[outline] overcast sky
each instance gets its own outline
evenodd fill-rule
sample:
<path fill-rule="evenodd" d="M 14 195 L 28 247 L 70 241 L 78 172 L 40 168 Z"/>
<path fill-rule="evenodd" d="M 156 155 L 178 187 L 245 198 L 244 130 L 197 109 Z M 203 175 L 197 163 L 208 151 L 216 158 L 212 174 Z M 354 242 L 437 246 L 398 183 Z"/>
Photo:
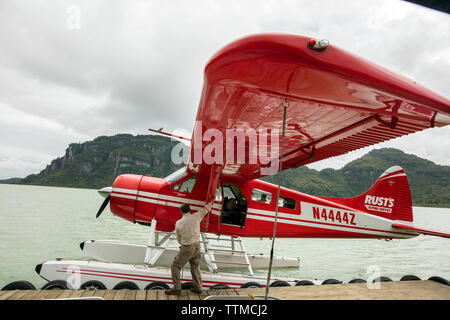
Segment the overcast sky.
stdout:
<path fill-rule="evenodd" d="M 348 50 L 409 78 L 449 98 L 450 90 L 450 16 L 444 13 L 398 0 L 354 1 L 317 0 L 313 1 L 243 1 L 110 1 L 40 1 L 0 0 L 0 178 L 21 177 L 41 171 L 52 159 L 62 156 L 69 143 L 87 141 L 101 135 L 113 135 L 119 133 L 148 134 L 148 128 L 164 127 L 167 131 L 181 133 L 190 137 L 193 127 L 203 83 L 203 69 L 208 59 L 223 46 L 245 35 L 269 32 L 283 32 L 328 39 L 331 43 Z M 339 167 L 376 147 L 395 147 L 446 166 L 450 164 L 450 127 L 429 130 L 316 164 L 314 168 Z"/>

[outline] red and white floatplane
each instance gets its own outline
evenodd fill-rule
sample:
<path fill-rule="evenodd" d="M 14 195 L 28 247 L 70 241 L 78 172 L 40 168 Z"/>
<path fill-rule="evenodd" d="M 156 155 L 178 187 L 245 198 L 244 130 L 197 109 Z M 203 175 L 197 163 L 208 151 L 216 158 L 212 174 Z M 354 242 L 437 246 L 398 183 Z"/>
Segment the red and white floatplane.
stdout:
<path fill-rule="evenodd" d="M 306 284 L 300 279 L 270 277 L 270 267 L 298 267 L 298 259 L 273 257 L 273 241 L 270 256 L 248 254 L 243 245 L 242 238 L 360 238 L 405 239 L 424 234 L 449 238 L 449 234 L 420 228 L 414 225 L 410 190 L 405 171 L 397 166 L 387 169 L 367 192 L 352 198 L 313 196 L 265 182 L 257 178 L 294 168 L 429 128 L 445 126 L 450 123 L 450 100 L 398 75 L 322 40 L 287 34 L 262 34 L 245 37 L 229 44 L 216 53 L 206 65 L 203 89 L 193 134 L 190 143 L 189 159 L 185 167 L 164 178 L 142 175 L 124 174 L 117 177 L 112 187 L 100 190 L 106 198 L 97 215 L 109 204 L 112 213 L 128 221 L 151 226 L 148 244 L 134 244 L 123 242 L 100 240 L 83 242 L 81 249 L 95 261 L 63 260 L 48 261 L 36 266 L 37 273 L 52 284 L 64 283 L 74 287 L 135 288 L 146 289 L 171 287 L 172 281 L 169 266 L 178 248 L 171 245 L 175 223 L 182 216 L 178 207 L 187 202 L 194 212 L 211 200 L 215 200 L 212 210 L 204 218 L 201 225 L 203 249 L 203 284 L 205 288 L 224 286 L 235 288 L 268 285 L 291 285 Z M 238 266 L 249 271 L 245 274 L 226 273 L 219 270 Z M 269 278 L 255 275 L 252 268 L 269 267 Z M 185 270 L 182 279 L 185 288 L 190 285 L 191 273 Z M 217 242 L 228 243 L 227 249 L 214 246 Z"/>

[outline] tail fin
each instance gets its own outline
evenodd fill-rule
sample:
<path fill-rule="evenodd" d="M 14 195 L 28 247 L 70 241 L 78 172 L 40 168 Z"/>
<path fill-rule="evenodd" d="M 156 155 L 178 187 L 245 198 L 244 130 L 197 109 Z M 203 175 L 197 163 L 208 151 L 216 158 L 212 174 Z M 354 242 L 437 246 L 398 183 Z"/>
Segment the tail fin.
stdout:
<path fill-rule="evenodd" d="M 368 191 L 354 198 L 324 198 L 368 213 L 374 215 L 393 220 L 392 227 L 401 230 L 405 230 L 411 233 L 438 236 L 446 238 L 450 238 L 450 233 L 443 232 L 414 227 L 412 224 L 413 219 L 411 193 L 408 181 L 404 170 L 398 166 L 393 166 L 387 170 L 382 174 Z"/>
<path fill-rule="evenodd" d="M 393 166 L 383 173 L 369 190 L 363 194 L 354 198 L 340 199 L 340 202 L 346 205 L 374 215 L 393 220 L 398 220 L 408 222 L 413 222 L 412 203 L 410 189 L 406 174 L 402 168 L 398 166 Z"/>
<path fill-rule="evenodd" d="M 393 166 L 384 172 L 367 192 L 362 195 L 362 200 L 365 208 L 369 213 L 385 217 L 394 220 L 413 222 L 412 203 L 410 188 L 406 174 L 402 168 L 398 166 Z"/>

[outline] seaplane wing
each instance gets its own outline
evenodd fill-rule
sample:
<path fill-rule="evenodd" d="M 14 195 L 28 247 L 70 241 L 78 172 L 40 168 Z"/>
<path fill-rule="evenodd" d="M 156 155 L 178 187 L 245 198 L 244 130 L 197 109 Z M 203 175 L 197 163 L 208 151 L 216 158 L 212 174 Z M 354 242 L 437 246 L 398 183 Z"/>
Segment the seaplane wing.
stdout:
<path fill-rule="evenodd" d="M 443 126 L 450 123 L 450 101 L 409 79 L 400 76 L 324 41 L 295 35 L 277 34 L 263 34 L 245 37 L 226 46 L 214 55 L 206 65 L 204 73 L 204 84 L 191 143 L 190 159 L 187 167 L 192 174 L 210 176 L 212 181 L 216 181 L 219 174 L 238 181 L 246 181 L 278 172 L 281 150 L 284 106 L 287 106 L 282 170 L 308 164 L 381 142 L 436 126 Z"/>

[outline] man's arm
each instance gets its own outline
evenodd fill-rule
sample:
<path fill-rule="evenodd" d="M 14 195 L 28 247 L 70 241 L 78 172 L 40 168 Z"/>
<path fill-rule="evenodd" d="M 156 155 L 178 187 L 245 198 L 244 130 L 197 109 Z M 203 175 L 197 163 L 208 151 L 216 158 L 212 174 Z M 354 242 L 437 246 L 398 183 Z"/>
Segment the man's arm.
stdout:
<path fill-rule="evenodd" d="M 207 213 L 211 210 L 214 200 L 212 200 L 201 209 L 197 212 L 194 214 L 197 215 L 200 221 L 202 220 Z"/>

